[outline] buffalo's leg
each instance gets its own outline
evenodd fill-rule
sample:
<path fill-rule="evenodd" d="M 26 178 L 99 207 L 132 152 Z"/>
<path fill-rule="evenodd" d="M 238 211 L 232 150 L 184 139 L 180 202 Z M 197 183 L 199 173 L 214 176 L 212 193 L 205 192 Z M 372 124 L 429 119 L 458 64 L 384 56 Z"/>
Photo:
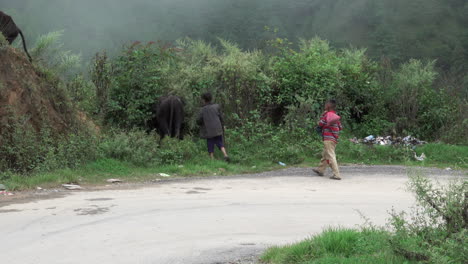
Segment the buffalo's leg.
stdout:
<path fill-rule="evenodd" d="M 16 32 L 12 34 L 11 34 L 6 37 L 6 39 L 10 45 L 13 43 L 18 36 L 18 34 L 20 33 Z"/>

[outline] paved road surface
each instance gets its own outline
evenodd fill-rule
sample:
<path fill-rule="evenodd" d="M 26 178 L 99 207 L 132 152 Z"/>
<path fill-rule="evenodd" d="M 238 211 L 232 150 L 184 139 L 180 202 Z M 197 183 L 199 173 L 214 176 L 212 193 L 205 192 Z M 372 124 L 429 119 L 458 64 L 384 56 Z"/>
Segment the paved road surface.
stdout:
<path fill-rule="evenodd" d="M 379 166 L 375 167 L 351 166 L 342 168 L 344 181 L 334 181 L 324 177 L 311 176 L 311 169 L 295 168 L 260 174 L 219 178 L 180 180 L 154 184 L 144 187 L 128 187 L 110 190 L 76 192 L 52 199 L 36 199 L 23 203 L 0 202 L 0 259 L 2 263 L 14 264 L 71 263 L 89 264 L 94 263 L 152 263 L 157 264 L 200 263 L 246 263 L 268 246 L 294 242 L 316 233 L 329 226 L 354 227 L 363 222 L 357 210 L 377 224 L 384 224 L 391 208 L 406 209 L 413 204 L 413 196 L 405 191 L 406 169 L 402 167 Z M 425 171 L 442 180 L 455 177 L 455 172 L 432 169 Z"/>

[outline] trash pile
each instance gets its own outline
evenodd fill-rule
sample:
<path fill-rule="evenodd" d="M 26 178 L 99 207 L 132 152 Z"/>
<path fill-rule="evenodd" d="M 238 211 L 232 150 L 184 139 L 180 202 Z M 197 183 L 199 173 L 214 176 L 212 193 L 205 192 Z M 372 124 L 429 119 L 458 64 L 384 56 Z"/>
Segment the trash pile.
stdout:
<path fill-rule="evenodd" d="M 1 184 L 0 185 L 0 195 L 7 196 L 11 196 L 15 194 L 12 193 L 7 191 L 7 189 L 5 185 Z"/>
<path fill-rule="evenodd" d="M 382 137 L 382 136 L 375 137 L 374 135 L 370 135 L 362 139 L 353 138 L 349 140 L 356 144 L 382 145 L 386 146 L 393 145 L 415 146 L 419 145 L 423 145 L 427 143 L 428 142 L 423 141 L 411 136 L 403 137 L 405 138 L 397 137 L 395 138 L 391 136 Z"/>

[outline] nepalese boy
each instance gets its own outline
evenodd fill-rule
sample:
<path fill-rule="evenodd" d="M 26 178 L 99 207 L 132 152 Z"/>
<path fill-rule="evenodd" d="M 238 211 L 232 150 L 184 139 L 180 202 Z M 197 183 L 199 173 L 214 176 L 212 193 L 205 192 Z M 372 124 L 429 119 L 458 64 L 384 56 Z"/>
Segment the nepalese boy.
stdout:
<path fill-rule="evenodd" d="M 313 169 L 314 172 L 320 176 L 324 176 L 325 169 L 330 166 L 333 172 L 333 176 L 329 179 L 341 180 L 341 178 L 336 158 L 335 150 L 339 138 L 339 134 L 342 129 L 341 123 L 340 121 L 341 117 L 336 114 L 336 100 L 329 100 L 325 105 L 325 111 L 322 116 L 320 120 L 318 125 L 322 128 L 322 134 L 324 146 L 322 157 L 320 164 L 318 168 Z"/>
<path fill-rule="evenodd" d="M 225 148 L 223 136 L 224 136 L 224 125 L 223 116 L 220 107 L 220 105 L 212 103 L 212 97 L 211 93 L 203 93 L 202 98 L 204 105 L 200 112 L 197 120 L 197 124 L 200 125 L 200 134 L 201 138 L 207 139 L 208 152 L 212 160 L 214 157 L 214 147 L 216 146 L 222 151 L 225 160 L 229 162 L 230 160 Z"/>

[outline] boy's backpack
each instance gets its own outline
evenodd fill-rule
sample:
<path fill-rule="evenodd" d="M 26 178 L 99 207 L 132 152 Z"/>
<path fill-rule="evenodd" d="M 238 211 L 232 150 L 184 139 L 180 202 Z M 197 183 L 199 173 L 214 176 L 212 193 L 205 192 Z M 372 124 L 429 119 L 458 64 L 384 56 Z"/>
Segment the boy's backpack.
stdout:
<path fill-rule="evenodd" d="M 322 136 L 322 127 L 318 126 L 315 128 L 315 129 L 317 133 L 321 136 Z"/>

